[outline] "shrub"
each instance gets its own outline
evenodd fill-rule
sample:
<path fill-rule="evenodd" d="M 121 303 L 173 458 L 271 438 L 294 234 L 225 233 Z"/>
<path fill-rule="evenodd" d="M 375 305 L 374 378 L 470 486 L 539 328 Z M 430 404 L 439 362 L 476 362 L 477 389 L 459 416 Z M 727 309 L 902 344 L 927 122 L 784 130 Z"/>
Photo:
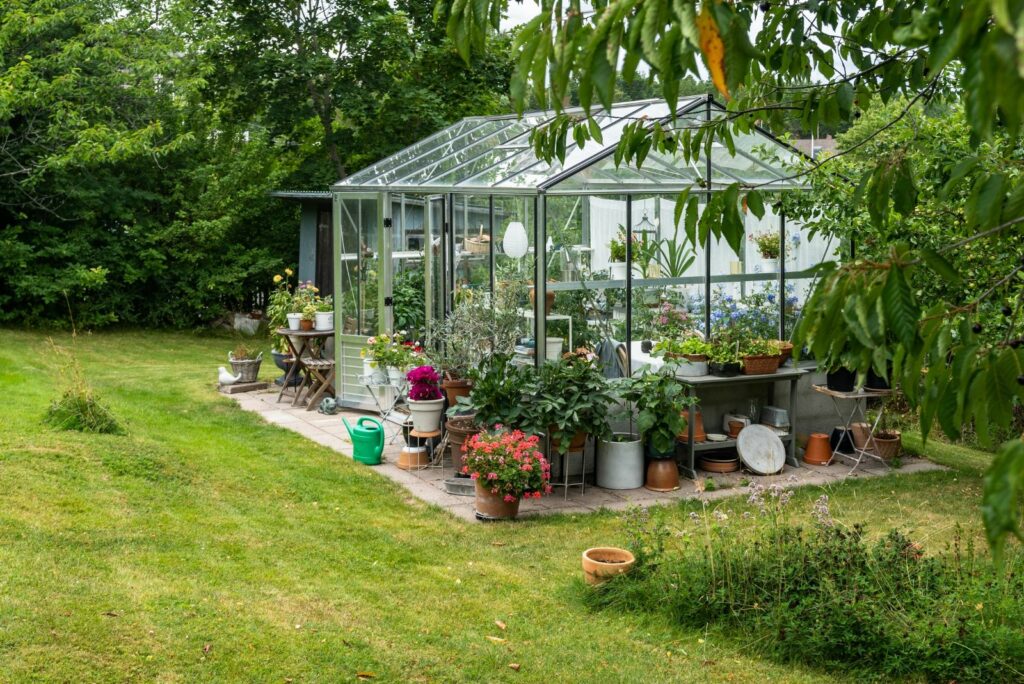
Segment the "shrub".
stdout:
<path fill-rule="evenodd" d="M 44 418 L 45 423 L 58 429 L 107 434 L 123 434 L 123 428 L 107 407 L 101 401 L 86 380 L 74 350 L 66 350 L 58 348 L 51 338 L 49 342 L 53 354 L 60 362 L 60 374 L 65 387 L 61 397 L 51 403 Z M 77 333 L 73 332 L 73 343 L 77 343 Z"/>
<path fill-rule="evenodd" d="M 928 681 L 989 682 L 1020 681 L 1024 660 L 1024 603 L 1024 582 L 1012 566 L 1001 572 L 969 544 L 964 549 L 957 531 L 952 549 L 944 555 L 925 556 L 923 548 L 896 529 L 874 542 L 867 541 L 861 526 L 844 527 L 829 516 L 827 495 L 816 501 L 813 527 L 787 524 L 784 511 L 790 493 L 777 486 L 768 489 L 754 485 L 749 500 L 761 514 L 753 532 L 738 533 L 735 517 L 720 509 L 691 514 L 691 528 L 667 534 L 664 524 L 640 527 L 630 520 L 631 548 L 643 549 L 641 573 L 614 581 L 591 597 L 596 604 L 667 611 L 682 624 L 702 629 L 711 623 L 722 625 L 776 660 L 802 662 L 815 667 L 857 672 L 867 678 L 922 678 Z M 678 554 L 665 551 L 666 538 L 681 541 Z"/>

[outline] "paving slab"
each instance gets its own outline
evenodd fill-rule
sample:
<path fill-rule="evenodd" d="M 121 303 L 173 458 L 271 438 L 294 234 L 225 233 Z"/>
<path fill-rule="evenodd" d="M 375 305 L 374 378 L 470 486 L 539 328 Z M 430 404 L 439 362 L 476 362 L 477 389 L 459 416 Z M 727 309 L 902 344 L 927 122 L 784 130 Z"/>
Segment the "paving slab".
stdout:
<path fill-rule="evenodd" d="M 722 473 L 700 473 L 701 478 L 694 482 L 682 477 L 679 489 L 669 492 L 655 492 L 642 488 L 630 490 L 609 490 L 588 484 L 583 494 L 578 487 L 570 487 L 567 498 L 558 486 L 551 495 L 538 500 L 523 500 L 519 516 L 526 518 L 555 514 L 578 515 L 589 514 L 602 509 L 622 510 L 631 506 L 671 505 L 686 500 L 712 501 L 744 493 L 745 483 L 778 484 L 787 488 L 799 486 L 822 486 L 839 483 L 848 478 L 853 479 L 941 470 L 945 468 L 921 458 L 905 457 L 900 469 L 891 469 L 876 461 L 863 461 L 851 475 L 852 461 L 839 460 L 828 466 L 787 467 L 779 474 L 772 476 L 757 476 L 746 472 Z M 256 412 L 269 422 L 294 431 L 349 458 L 352 450 L 351 441 L 341 419 L 346 418 L 351 422 L 370 414 L 346 410 L 331 416 L 306 411 L 303 407 L 292 407 L 286 402 L 276 403 L 276 391 L 231 395 L 243 409 Z M 449 456 L 445 456 L 445 467 L 406 471 L 395 466 L 402 446 L 399 426 L 385 422 L 386 442 L 382 464 L 373 468 L 381 475 L 403 486 L 411 495 L 428 504 L 437 505 L 461 520 L 476 521 L 472 497 L 447 494 L 443 480 L 456 475 Z M 716 482 L 714 491 L 703 491 L 707 477 Z"/>

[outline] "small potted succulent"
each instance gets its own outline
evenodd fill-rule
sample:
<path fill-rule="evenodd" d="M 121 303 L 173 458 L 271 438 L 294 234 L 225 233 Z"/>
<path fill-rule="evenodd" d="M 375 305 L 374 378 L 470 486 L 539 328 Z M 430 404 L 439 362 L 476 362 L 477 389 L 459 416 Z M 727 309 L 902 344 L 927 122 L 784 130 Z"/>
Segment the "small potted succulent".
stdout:
<path fill-rule="evenodd" d="M 517 517 L 521 498 L 538 498 L 551 492 L 549 464 L 537 447 L 540 438 L 519 431 L 499 427 L 472 436 L 463 446 L 465 457 L 462 472 L 475 480 L 475 510 L 477 518 L 484 520 L 503 520 Z"/>
<path fill-rule="evenodd" d="M 440 378 L 432 366 L 422 365 L 409 371 L 406 376 L 409 383 L 409 389 L 407 399 L 415 431 L 422 433 L 432 433 L 438 431 L 440 427 L 440 418 L 443 408 L 444 400 L 440 387 Z"/>

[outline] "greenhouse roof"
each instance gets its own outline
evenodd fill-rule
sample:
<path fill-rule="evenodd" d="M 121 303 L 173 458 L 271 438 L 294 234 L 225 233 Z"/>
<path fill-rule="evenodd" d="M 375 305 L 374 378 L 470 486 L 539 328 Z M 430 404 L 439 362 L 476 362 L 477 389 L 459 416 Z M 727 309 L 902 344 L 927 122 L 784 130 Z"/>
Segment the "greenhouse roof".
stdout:
<path fill-rule="evenodd" d="M 668 123 L 671 119 L 669 106 L 661 99 L 614 104 L 611 110 L 595 116 L 602 131 L 602 142 L 588 140 L 582 149 L 569 139 L 564 162 L 543 160 L 536 155 L 529 141 L 531 131 L 553 119 L 554 112 L 528 112 L 520 118 L 514 115 L 466 118 L 334 184 L 333 190 L 347 192 L 388 192 L 510 194 L 613 194 L 625 192 L 668 192 L 699 186 L 707 174 L 707 159 L 692 164 L 684 161 L 682 154 L 649 153 L 641 168 L 624 163 L 616 167 L 613 154 L 625 126 L 638 119 Z M 796 162 L 800 153 L 766 133 L 759 131 L 734 137 L 735 155 L 718 143 L 713 144 L 710 164 L 712 189 L 740 181 L 770 189 L 794 189 L 803 187 L 785 167 Z M 681 100 L 676 113 L 676 130 L 695 127 L 726 111 L 708 96 L 697 96 Z M 578 108 L 569 113 L 583 113 Z"/>

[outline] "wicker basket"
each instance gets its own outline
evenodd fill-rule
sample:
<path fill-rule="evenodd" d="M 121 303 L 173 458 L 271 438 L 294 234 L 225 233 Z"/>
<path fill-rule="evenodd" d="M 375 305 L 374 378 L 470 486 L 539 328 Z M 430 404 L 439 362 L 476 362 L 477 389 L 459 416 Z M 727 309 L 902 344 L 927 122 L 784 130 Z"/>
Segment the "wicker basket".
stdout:
<path fill-rule="evenodd" d="M 887 462 L 892 460 L 900 454 L 901 448 L 901 434 L 896 431 L 890 431 L 877 434 L 870 440 L 874 443 L 870 446 L 876 454 L 883 460 Z M 893 437 L 886 437 L 880 436 L 887 434 L 893 435 Z"/>
<path fill-rule="evenodd" d="M 255 382 L 257 379 L 262 359 L 262 352 L 254 359 L 246 359 L 236 360 L 232 352 L 229 352 L 228 358 L 234 374 L 239 376 L 238 383 L 248 383 Z"/>
<path fill-rule="evenodd" d="M 466 238 L 464 242 L 464 252 L 471 254 L 488 254 L 490 251 L 490 237 L 483 234 L 483 227 L 481 224 L 478 236 L 474 237 Z"/>
<path fill-rule="evenodd" d="M 792 355 L 793 347 L 792 342 L 782 341 L 779 342 L 780 358 L 780 364 L 784 363 L 790 359 Z"/>
<path fill-rule="evenodd" d="M 781 356 L 777 355 L 760 355 L 756 356 L 747 356 L 743 357 L 743 374 L 750 375 L 771 374 L 776 372 L 781 362 Z"/>

